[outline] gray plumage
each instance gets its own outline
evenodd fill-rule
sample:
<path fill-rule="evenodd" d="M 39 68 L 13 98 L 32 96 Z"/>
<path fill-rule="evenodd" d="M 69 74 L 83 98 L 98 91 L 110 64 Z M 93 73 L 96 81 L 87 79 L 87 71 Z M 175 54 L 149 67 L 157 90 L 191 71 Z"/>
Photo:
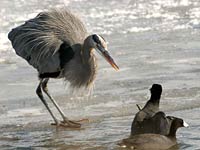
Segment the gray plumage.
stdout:
<path fill-rule="evenodd" d="M 60 47 L 64 42 L 70 47 L 74 50 L 76 56 L 75 59 L 66 64 L 60 76 L 61 77 L 65 77 L 66 80 L 70 82 L 73 87 L 87 86 L 91 84 L 95 78 L 96 70 L 96 66 L 94 63 L 96 57 L 89 58 L 90 51 L 81 51 L 82 45 L 84 41 L 87 36 L 87 32 L 82 22 L 74 15 L 68 10 L 59 11 L 54 9 L 53 11 L 40 13 L 37 17 L 28 21 L 24 24 L 12 30 L 9 34 L 9 38 L 12 42 L 12 44 L 17 54 L 27 60 L 30 65 L 37 69 L 39 73 L 45 73 L 56 72 L 61 70 L 60 65 L 59 55 L 58 51 Z M 81 55 L 85 55 L 87 57 L 84 59 L 89 59 L 90 63 L 89 64 L 86 60 L 84 64 L 81 63 Z M 85 71 L 85 67 L 88 69 Z"/>
<path fill-rule="evenodd" d="M 64 9 L 59 10 L 53 10 L 45 12 L 40 13 L 34 18 L 27 21 L 23 24 L 13 29 L 9 32 L 8 36 L 17 55 L 23 58 L 39 72 L 40 83 L 37 89 L 37 93 L 38 95 L 49 111 L 57 124 L 57 120 L 56 119 L 47 105 L 43 97 L 41 89 L 46 93 L 53 103 L 55 102 L 48 92 L 47 89 L 47 83 L 49 78 L 64 78 L 64 80 L 69 81 L 71 86 L 75 88 L 85 87 L 87 88 L 92 85 L 96 75 L 97 67 L 96 58 L 93 52 L 94 48 L 110 63 L 112 67 L 118 70 L 118 66 L 117 66 L 112 58 L 109 54 L 107 50 L 107 46 L 106 42 L 103 37 L 95 34 L 89 36 L 84 25 L 80 19 L 74 15 L 68 10 Z M 55 105 L 61 114 L 64 120 L 67 120 L 63 113 L 60 109 L 56 103 Z"/>

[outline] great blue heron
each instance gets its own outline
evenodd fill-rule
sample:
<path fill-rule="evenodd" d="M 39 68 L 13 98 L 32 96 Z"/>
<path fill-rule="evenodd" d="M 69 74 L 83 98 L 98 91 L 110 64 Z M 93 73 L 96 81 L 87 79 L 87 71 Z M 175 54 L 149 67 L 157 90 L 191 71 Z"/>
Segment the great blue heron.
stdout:
<path fill-rule="evenodd" d="M 88 35 L 85 27 L 81 20 L 70 12 L 69 10 L 63 9 L 61 10 L 52 10 L 45 12 L 40 13 L 34 18 L 27 21 L 23 24 L 13 29 L 9 32 L 8 37 L 12 43 L 12 45 L 16 52 L 16 54 L 27 60 L 29 64 L 36 68 L 39 74 L 39 79 L 40 81 L 36 91 L 37 94 L 51 115 L 54 120 L 56 125 L 62 125 L 68 127 L 79 127 L 82 125 L 77 122 L 69 120 L 53 98 L 49 93 L 47 88 L 47 84 L 50 78 L 64 78 L 64 80 L 69 81 L 71 86 L 75 88 L 85 87 L 89 87 L 93 82 L 95 78 L 96 74 L 97 67 L 96 58 L 93 52 L 95 48 L 111 65 L 114 69 L 118 70 L 118 67 L 110 55 L 107 50 L 107 45 L 105 40 L 103 37 L 96 34 Z M 63 119 L 63 121 L 58 121 L 52 112 L 43 96 L 42 91 L 46 94 L 55 106 L 59 112 Z"/>

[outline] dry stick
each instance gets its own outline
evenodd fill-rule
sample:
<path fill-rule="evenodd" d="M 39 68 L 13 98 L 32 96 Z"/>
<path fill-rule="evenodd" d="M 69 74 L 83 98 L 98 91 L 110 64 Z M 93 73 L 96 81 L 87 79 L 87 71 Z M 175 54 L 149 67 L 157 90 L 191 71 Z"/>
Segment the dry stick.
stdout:
<path fill-rule="evenodd" d="M 136 104 L 137 107 L 140 112 L 141 110 L 141 108 L 139 104 Z"/>

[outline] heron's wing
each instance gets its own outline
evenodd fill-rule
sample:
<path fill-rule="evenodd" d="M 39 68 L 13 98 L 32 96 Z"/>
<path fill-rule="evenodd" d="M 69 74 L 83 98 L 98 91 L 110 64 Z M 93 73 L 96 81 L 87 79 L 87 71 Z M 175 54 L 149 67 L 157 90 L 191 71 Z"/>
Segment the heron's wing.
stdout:
<path fill-rule="evenodd" d="M 22 25 L 14 29 L 9 33 L 8 37 L 12 43 L 13 47 L 18 55 L 22 57 L 27 60 L 29 64 L 36 68 L 40 73 L 49 72 L 55 72 L 60 70 L 62 63 L 60 60 L 60 49 L 65 48 L 65 51 L 69 51 L 69 56 L 73 54 L 71 46 L 78 43 L 83 43 L 87 33 L 85 28 L 82 22 L 77 17 L 72 14 L 67 10 L 53 10 L 53 11 L 41 13 L 33 19 L 29 20 Z M 73 57 L 70 56 L 66 59 L 70 59 Z M 66 56 L 68 52 L 64 52 Z"/>

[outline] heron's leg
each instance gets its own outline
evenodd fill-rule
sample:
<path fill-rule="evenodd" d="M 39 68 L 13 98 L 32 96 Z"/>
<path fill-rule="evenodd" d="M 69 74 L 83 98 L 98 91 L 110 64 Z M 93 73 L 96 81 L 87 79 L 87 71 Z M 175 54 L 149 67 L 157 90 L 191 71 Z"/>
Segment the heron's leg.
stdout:
<path fill-rule="evenodd" d="M 61 125 L 69 127 L 74 127 L 78 128 L 82 125 L 80 123 L 72 121 L 67 118 L 64 113 L 59 106 L 52 96 L 50 95 L 47 87 L 47 84 L 49 80 L 49 78 L 46 78 L 42 83 L 42 88 L 45 93 L 49 98 L 52 102 L 61 115 L 63 119 L 63 122 L 61 122 Z"/>
<path fill-rule="evenodd" d="M 43 80 L 42 84 L 42 88 L 45 93 L 49 98 L 55 106 L 61 115 L 63 119 L 67 119 L 65 116 L 64 112 L 63 112 L 57 103 L 49 93 L 48 91 L 47 84 L 49 80 L 49 78 L 47 78 Z"/>
<path fill-rule="evenodd" d="M 43 103 L 47 109 L 54 120 L 55 122 L 55 124 L 59 124 L 58 120 L 56 118 L 50 109 L 46 101 L 43 96 L 41 88 L 42 83 L 43 79 L 41 79 L 39 84 L 36 90 L 36 93 Z"/>

